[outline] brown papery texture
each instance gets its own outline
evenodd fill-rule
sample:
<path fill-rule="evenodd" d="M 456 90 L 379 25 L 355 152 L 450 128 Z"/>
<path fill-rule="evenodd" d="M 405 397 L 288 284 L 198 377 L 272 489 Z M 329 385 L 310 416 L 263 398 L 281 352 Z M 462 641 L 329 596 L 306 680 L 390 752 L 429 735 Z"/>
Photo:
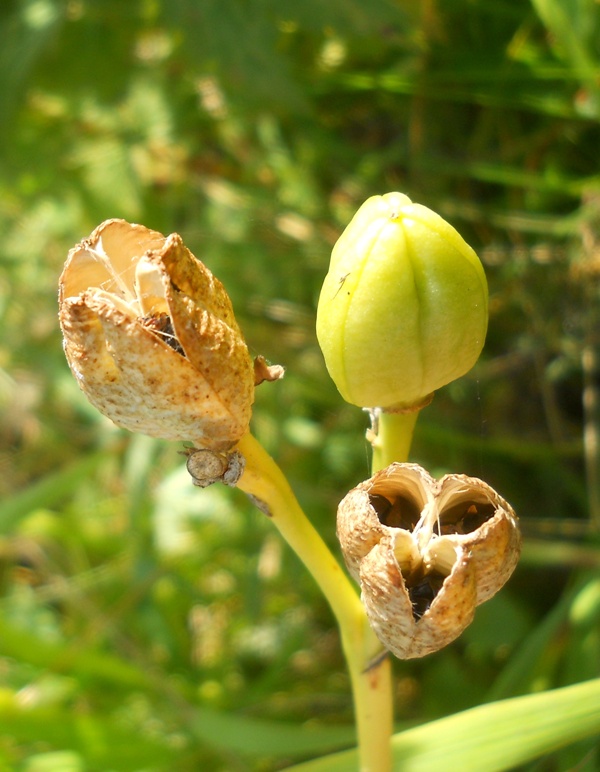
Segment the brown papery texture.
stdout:
<path fill-rule="evenodd" d="M 171 440 L 193 440 L 198 446 L 220 451 L 232 447 L 248 429 L 254 395 L 254 366 L 225 290 L 209 269 L 186 248 L 178 234 L 166 236 L 142 226 L 115 219 L 102 223 L 91 235 L 70 251 L 59 283 L 59 317 L 68 364 L 90 402 L 120 427 Z"/>
<path fill-rule="evenodd" d="M 400 659 L 420 657 L 438 650 L 457 638 L 473 619 L 476 606 L 493 596 L 507 581 L 517 564 L 521 542 L 517 519 L 511 506 L 483 481 L 463 475 L 447 475 L 437 481 L 419 465 L 394 463 L 351 490 L 338 507 L 338 536 L 349 571 L 359 583 L 370 624 L 384 645 Z"/>

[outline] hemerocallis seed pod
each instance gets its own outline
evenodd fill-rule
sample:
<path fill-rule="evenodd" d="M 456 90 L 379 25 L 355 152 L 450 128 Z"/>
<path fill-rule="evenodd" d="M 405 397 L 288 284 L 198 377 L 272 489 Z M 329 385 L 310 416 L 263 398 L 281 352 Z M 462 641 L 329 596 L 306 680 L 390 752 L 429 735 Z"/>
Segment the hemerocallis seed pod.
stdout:
<path fill-rule="evenodd" d="M 405 409 L 421 405 L 437 389 L 466 373 L 475 363 L 484 344 L 488 315 L 487 283 L 481 263 L 473 250 L 450 224 L 430 209 L 412 202 L 406 195 L 396 192 L 369 198 L 360 208 L 335 245 L 318 304 L 317 335 L 330 374 L 345 401 L 367 408 Z"/>
<path fill-rule="evenodd" d="M 91 403 L 119 426 L 169 440 L 193 440 L 197 446 L 223 452 L 235 444 L 248 429 L 254 395 L 255 369 L 224 287 L 184 245 L 178 233 L 166 237 L 143 226 L 115 219 L 104 222 L 85 240 L 70 251 L 59 284 L 59 314 L 67 360 L 79 384 Z M 260 357 L 257 381 L 281 376 L 281 369 L 267 367 Z"/>
<path fill-rule="evenodd" d="M 506 582 L 516 566 L 520 552 L 520 536 L 516 517 L 510 505 L 483 481 L 463 475 L 447 475 L 436 481 L 417 464 L 393 463 L 353 489 L 339 504 L 337 526 L 338 536 L 349 571 L 360 584 L 364 603 L 371 626 L 383 644 L 398 657 L 404 659 L 420 657 L 440 649 L 458 637 L 473 619 L 476 606 L 492 597 Z"/>

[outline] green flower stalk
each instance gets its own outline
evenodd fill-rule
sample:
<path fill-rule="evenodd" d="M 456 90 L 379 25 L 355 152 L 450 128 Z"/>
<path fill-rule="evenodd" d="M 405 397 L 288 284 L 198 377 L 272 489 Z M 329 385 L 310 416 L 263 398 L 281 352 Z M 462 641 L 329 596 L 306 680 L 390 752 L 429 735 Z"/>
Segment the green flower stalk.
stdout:
<path fill-rule="evenodd" d="M 317 315 L 317 335 L 330 375 L 345 400 L 360 407 L 384 409 L 389 412 L 417 409 L 429 400 L 434 391 L 466 373 L 475 363 L 483 346 L 487 329 L 488 309 L 487 285 L 483 268 L 476 254 L 451 225 L 427 207 L 413 203 L 406 195 L 394 192 L 369 198 L 358 211 L 334 247 L 328 272 L 320 296 Z"/>

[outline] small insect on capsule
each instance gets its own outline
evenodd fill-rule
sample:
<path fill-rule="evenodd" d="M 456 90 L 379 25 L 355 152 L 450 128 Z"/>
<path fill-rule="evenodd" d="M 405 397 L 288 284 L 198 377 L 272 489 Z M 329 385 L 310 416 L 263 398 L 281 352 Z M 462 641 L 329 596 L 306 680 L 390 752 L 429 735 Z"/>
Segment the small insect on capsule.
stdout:
<path fill-rule="evenodd" d="M 350 274 L 350 272 L 349 272 L 340 277 L 339 281 L 339 285 L 333 297 L 334 298 L 336 297 L 342 288 L 346 280 Z"/>

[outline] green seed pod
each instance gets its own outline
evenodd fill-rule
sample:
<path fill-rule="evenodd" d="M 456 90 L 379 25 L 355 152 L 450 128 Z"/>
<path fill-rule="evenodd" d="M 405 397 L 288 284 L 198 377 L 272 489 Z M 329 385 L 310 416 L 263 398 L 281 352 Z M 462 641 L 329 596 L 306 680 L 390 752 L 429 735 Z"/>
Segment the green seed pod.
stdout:
<path fill-rule="evenodd" d="M 401 409 L 421 405 L 432 392 L 466 373 L 475 363 L 484 344 L 488 315 L 487 284 L 483 268 L 476 254 L 449 223 L 428 208 L 411 202 L 407 196 L 395 192 L 369 198 L 358 211 L 335 245 L 320 297 L 317 314 L 317 336 L 330 374 L 344 399 L 357 406 Z"/>

